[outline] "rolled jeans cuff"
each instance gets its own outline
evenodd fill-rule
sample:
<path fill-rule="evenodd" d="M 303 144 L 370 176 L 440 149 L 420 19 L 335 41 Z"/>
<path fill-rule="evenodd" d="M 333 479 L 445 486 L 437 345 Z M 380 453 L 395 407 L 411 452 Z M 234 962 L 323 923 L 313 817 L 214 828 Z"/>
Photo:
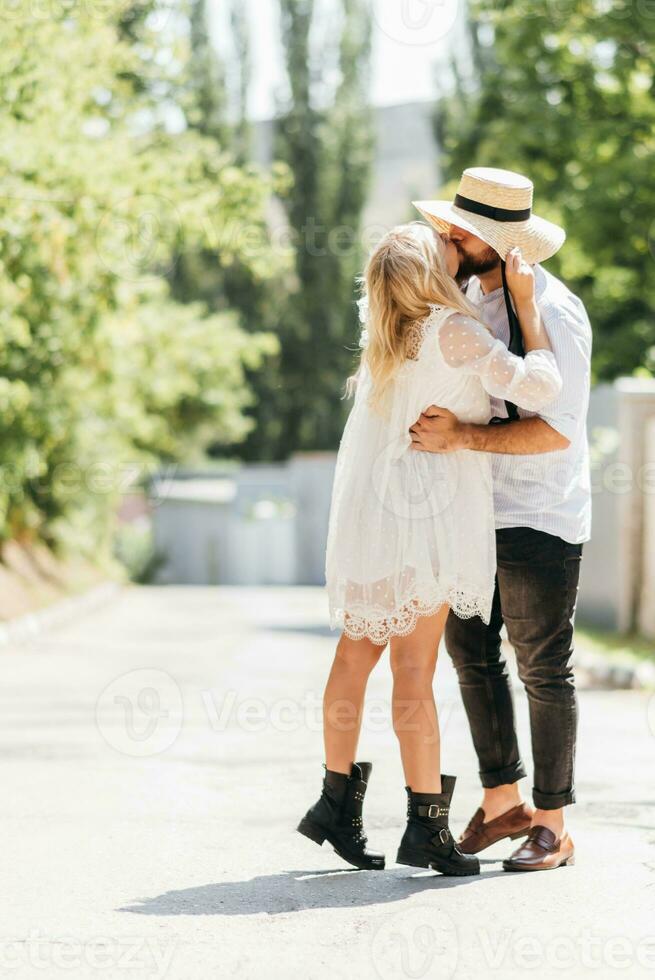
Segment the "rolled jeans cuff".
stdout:
<path fill-rule="evenodd" d="M 527 774 L 522 762 L 519 761 L 511 765 L 497 770 L 480 772 L 481 783 L 484 788 L 494 788 L 500 786 L 514 783 L 525 777 Z"/>
<path fill-rule="evenodd" d="M 576 803 L 574 789 L 563 793 L 551 794 L 553 793 L 543 793 L 533 787 L 533 801 L 536 808 L 544 810 L 552 810 L 559 809 L 565 806 Z"/>

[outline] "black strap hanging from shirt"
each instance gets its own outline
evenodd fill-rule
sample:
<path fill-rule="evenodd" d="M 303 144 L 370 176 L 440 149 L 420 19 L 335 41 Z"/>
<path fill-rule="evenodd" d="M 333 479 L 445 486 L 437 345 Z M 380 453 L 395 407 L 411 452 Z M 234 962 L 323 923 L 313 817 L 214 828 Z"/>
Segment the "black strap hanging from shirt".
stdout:
<path fill-rule="evenodd" d="M 501 259 L 501 270 L 503 290 L 510 331 L 509 351 L 517 356 L 524 357 L 525 353 L 522 333 L 519 321 L 512 304 L 506 277 L 506 262 Z M 490 420 L 489 424 L 501 424 L 511 422 L 519 419 L 517 407 L 514 403 L 504 400 L 509 417 L 503 418 L 495 416 Z"/>
<path fill-rule="evenodd" d="M 459 209 L 488 218 L 501 223 L 513 223 L 527 221 L 531 216 L 531 208 L 519 209 L 510 209 L 497 207 L 457 194 L 454 203 Z M 501 259 L 501 271 L 504 296 L 510 331 L 509 351 L 520 357 L 525 357 L 522 334 L 519 321 L 512 305 L 506 278 L 506 262 Z M 519 416 L 516 405 L 505 399 L 508 418 L 493 417 L 489 423 L 505 423 L 517 420 Z"/>

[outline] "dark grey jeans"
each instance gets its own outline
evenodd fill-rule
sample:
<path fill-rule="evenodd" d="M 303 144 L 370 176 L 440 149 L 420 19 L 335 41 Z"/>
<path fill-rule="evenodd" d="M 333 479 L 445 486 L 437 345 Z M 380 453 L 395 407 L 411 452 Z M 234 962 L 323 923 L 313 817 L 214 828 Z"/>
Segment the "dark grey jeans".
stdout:
<path fill-rule="evenodd" d="M 539 809 L 556 809 L 575 802 L 574 773 L 577 721 L 577 701 L 571 664 L 575 613 L 582 545 L 568 543 L 559 537 L 527 527 L 497 529 L 497 575 L 490 625 L 486 626 L 480 617 L 460 619 L 452 611 L 447 618 L 445 636 L 447 648 L 455 666 L 478 760 L 483 787 L 493 787 L 514 782 L 527 775 L 520 757 L 515 727 L 514 707 L 507 665 L 501 654 L 500 630 L 504 621 L 517 658 L 518 673 L 528 695 L 534 770 L 533 801 Z"/>

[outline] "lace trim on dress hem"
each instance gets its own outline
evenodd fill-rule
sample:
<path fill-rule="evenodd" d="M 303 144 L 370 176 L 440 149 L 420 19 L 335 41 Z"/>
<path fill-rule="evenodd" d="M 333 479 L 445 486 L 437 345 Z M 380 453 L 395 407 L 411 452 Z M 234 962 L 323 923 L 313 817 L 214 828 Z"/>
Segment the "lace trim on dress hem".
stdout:
<path fill-rule="evenodd" d="M 488 625 L 490 618 L 492 598 L 474 594 L 460 589 L 452 588 L 441 591 L 439 595 L 423 599 L 416 596 L 409 599 L 398 611 L 391 615 L 380 612 L 376 614 L 376 610 L 370 606 L 363 607 L 353 606 L 347 610 L 337 609 L 331 617 L 331 627 L 341 626 L 348 637 L 355 640 L 367 637 L 377 645 L 386 644 L 391 637 L 409 635 L 415 628 L 418 618 L 435 614 L 445 602 L 459 618 L 467 619 L 477 615 Z"/>

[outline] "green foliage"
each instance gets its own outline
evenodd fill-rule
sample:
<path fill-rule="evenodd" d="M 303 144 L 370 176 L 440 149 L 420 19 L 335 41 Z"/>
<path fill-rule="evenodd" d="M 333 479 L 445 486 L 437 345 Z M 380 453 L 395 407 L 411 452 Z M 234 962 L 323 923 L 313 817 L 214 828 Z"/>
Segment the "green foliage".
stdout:
<path fill-rule="evenodd" d="M 438 129 L 445 152 L 446 175 L 454 180 L 465 165 L 499 166 L 526 172 L 535 182 L 537 211 L 567 227 L 568 241 L 560 255 L 548 263 L 586 302 L 594 329 L 594 370 L 597 378 L 608 379 L 638 371 L 655 371 L 655 191 L 655 10 L 652 3 L 610 0 L 474 0 L 470 8 L 472 41 L 476 74 L 473 84 L 461 80 L 441 106 Z"/>
<path fill-rule="evenodd" d="M 112 506 L 129 470 L 152 466 L 158 459 L 179 460 L 219 432 L 228 441 L 243 439 L 252 423 L 243 416 L 251 397 L 243 379 L 278 347 L 271 335 L 243 334 L 231 313 L 209 314 L 203 304 L 182 304 L 172 299 L 168 283 L 180 254 L 220 243 L 221 262 L 240 262 L 263 278 L 272 267 L 269 242 L 262 234 L 254 244 L 233 228 L 265 228 L 263 209 L 271 185 L 236 165 L 211 141 L 178 127 L 173 95 L 185 87 L 185 49 L 176 30 L 154 32 L 143 4 L 130 19 L 124 0 L 107 0 L 101 5 L 50 5 L 47 18 L 35 15 L 28 5 L 14 7 L 3 23 L 0 51 L 0 163 L 4 192 L 0 223 L 0 433 L 3 478 L 0 487 L 0 535 L 38 537 L 94 553 L 109 546 Z"/>
<path fill-rule="evenodd" d="M 262 330 L 278 331 L 288 287 L 287 282 L 291 270 L 288 251 L 271 249 L 269 228 L 264 218 L 270 203 L 270 194 L 286 194 L 290 182 L 287 168 L 274 163 L 267 175 L 250 160 L 251 126 L 246 114 L 250 61 L 247 9 L 237 0 L 232 0 L 228 10 L 235 56 L 227 67 L 210 41 L 208 0 L 193 0 L 191 10 L 191 67 L 183 103 L 188 127 L 202 135 L 207 143 L 228 149 L 233 159 L 240 162 L 240 175 L 264 193 L 259 202 L 259 220 L 253 222 L 251 213 L 230 209 L 230 221 L 216 228 L 213 236 L 196 249 L 187 248 L 179 255 L 170 278 L 175 298 L 185 303 L 200 300 L 213 312 L 237 309 L 241 327 L 250 333 Z M 256 393 L 246 410 L 249 433 L 245 441 L 240 434 L 238 442 L 218 427 L 209 452 L 220 456 L 237 452 L 244 459 L 270 458 L 275 449 L 270 430 L 280 424 L 272 410 L 272 390 L 278 379 L 277 357 L 269 357 L 265 370 L 259 370 L 259 363 L 246 371 L 245 382 Z M 235 239 L 242 244 L 241 254 L 228 254 L 226 248 Z M 224 88 L 217 96 L 217 79 L 223 80 Z M 264 257 L 263 263 L 256 259 L 261 251 Z"/>
<path fill-rule="evenodd" d="M 296 278 L 281 326 L 282 350 L 279 366 L 279 384 L 273 393 L 279 435 L 274 446 L 281 456 L 294 449 L 332 449 L 337 447 L 343 426 L 345 406 L 334 397 L 353 368 L 354 305 L 355 278 L 362 268 L 361 217 L 368 191 L 373 151 L 371 115 L 367 102 L 371 28 L 369 4 L 363 0 L 342 0 L 339 27 L 335 50 L 321 48 L 323 63 L 317 66 L 312 34 L 316 14 L 314 0 L 280 0 L 283 36 L 290 93 L 277 121 L 276 156 L 290 167 L 294 183 L 285 205 L 296 248 L 295 265 Z M 325 60 L 333 58 L 339 80 L 333 92 L 315 86 L 314 79 L 329 77 Z"/>
<path fill-rule="evenodd" d="M 226 95 L 226 81 L 224 67 L 216 55 L 209 33 L 206 5 L 204 0 L 192 0 L 189 19 L 191 56 L 189 66 L 186 97 L 182 106 L 186 114 L 187 125 L 217 140 L 220 145 L 225 146 L 229 139 L 230 132 L 226 117 L 227 100 Z"/>
<path fill-rule="evenodd" d="M 257 399 L 247 413 L 254 424 L 249 435 L 236 449 L 242 459 L 280 459 L 299 449 L 334 449 L 339 443 L 346 407 L 337 396 L 353 366 L 353 337 L 357 334 L 354 301 L 355 278 L 361 270 L 360 223 L 368 189 L 373 149 L 370 111 L 367 104 L 371 24 L 367 0 L 339 0 L 335 7 L 342 18 L 330 21 L 333 46 L 323 45 L 319 54 L 310 39 L 320 9 L 314 0 L 280 0 L 282 32 L 290 92 L 277 117 L 273 168 L 270 175 L 278 201 L 282 201 L 286 215 L 273 214 L 277 232 L 274 278 L 257 275 L 252 262 L 235 261 L 219 269 L 212 248 L 185 254 L 172 277 L 176 296 L 187 301 L 199 296 L 215 311 L 227 304 L 239 310 L 242 328 L 274 330 L 282 346 L 278 356 L 267 361 L 266 370 L 247 374 Z M 232 113 L 223 105 L 222 126 L 229 131 L 228 144 L 237 159 L 248 160 L 251 141 L 245 110 L 250 55 L 244 7 L 236 0 L 230 6 L 234 47 L 237 52 L 236 90 L 231 97 Z M 204 135 L 214 137 L 217 117 L 205 98 L 210 79 L 227 74 L 213 50 L 208 60 L 206 0 L 193 0 L 194 40 L 197 50 L 188 121 Z M 267 232 L 243 227 L 253 241 Z M 234 451 L 218 437 L 216 451 Z M 249 164 L 245 171 L 258 175 L 258 169 Z M 331 76 L 337 80 L 331 88 L 325 81 Z"/>
<path fill-rule="evenodd" d="M 114 554 L 121 566 L 126 571 L 129 581 L 139 584 L 150 584 L 155 582 L 158 573 L 166 563 L 166 556 L 155 551 L 152 527 L 147 521 L 119 524 L 116 530 L 114 540 Z"/>

